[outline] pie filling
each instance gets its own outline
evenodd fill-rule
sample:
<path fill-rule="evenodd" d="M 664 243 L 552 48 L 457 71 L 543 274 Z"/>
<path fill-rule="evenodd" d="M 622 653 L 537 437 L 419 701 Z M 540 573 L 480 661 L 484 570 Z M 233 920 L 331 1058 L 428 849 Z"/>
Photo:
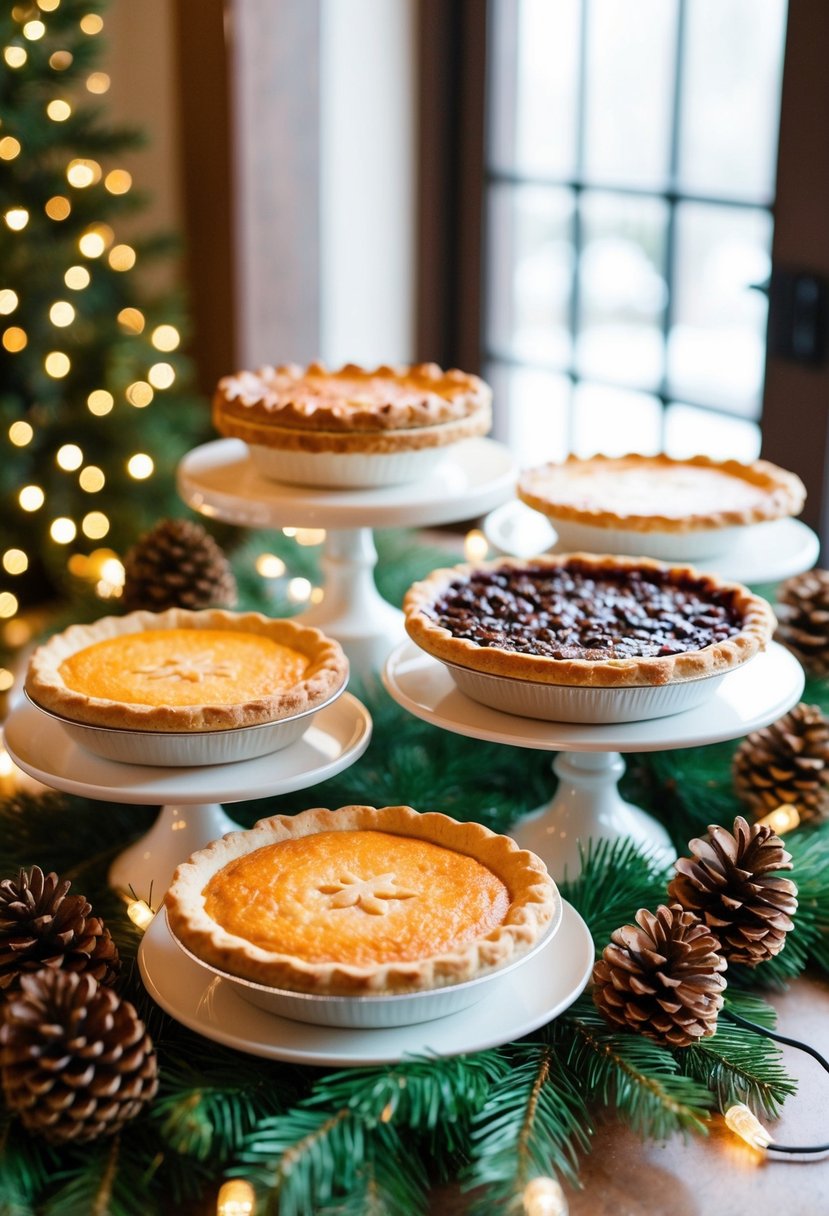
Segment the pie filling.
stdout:
<path fill-rule="evenodd" d="M 561 504 L 584 510 L 619 510 L 622 504 L 626 515 L 644 515 L 657 514 L 679 519 L 705 511 L 749 511 L 759 508 L 770 499 L 767 491 L 746 481 L 716 470 L 691 466 L 638 466 L 606 467 L 593 465 L 581 468 L 566 466 L 547 475 L 539 474 L 527 478 L 528 489 L 536 494 L 550 496 L 550 510 Z"/>
<path fill-rule="evenodd" d="M 120 635 L 90 645 L 65 658 L 58 670 L 67 688 L 88 696 L 117 702 L 155 706 L 231 705 L 272 695 L 277 691 L 292 687 L 302 680 L 309 666 L 308 656 L 260 635 L 229 630 L 188 629 L 160 629 Z"/>
<path fill-rule="evenodd" d="M 207 915 L 228 932 L 270 952 L 291 955 L 307 963 L 349 964 L 359 966 L 421 960 L 453 951 L 497 929 L 504 921 L 512 901 L 506 884 L 484 864 L 467 855 L 424 840 L 373 830 L 324 831 L 267 845 L 226 864 L 209 881 L 203 891 Z"/>
<path fill-rule="evenodd" d="M 744 619 L 736 604 L 737 591 L 726 586 L 720 591 L 670 570 L 618 568 L 601 569 L 572 560 L 566 566 L 506 568 L 479 571 L 449 584 L 425 613 L 453 636 L 485 647 L 558 659 L 603 660 L 669 656 L 699 650 L 740 633 Z"/>
<path fill-rule="evenodd" d="M 275 368 L 269 373 L 264 370 L 260 373 L 242 372 L 222 380 L 221 385 L 228 399 L 236 399 L 245 404 L 260 403 L 265 410 L 277 412 L 286 406 L 300 403 L 309 410 L 335 408 L 345 411 L 383 410 L 399 405 L 424 405 L 437 398 L 450 399 L 457 394 L 457 385 L 447 381 L 442 383 L 419 374 L 413 369 L 396 381 L 390 376 L 357 371 L 350 373 L 306 372 L 299 382 L 296 375 Z"/>

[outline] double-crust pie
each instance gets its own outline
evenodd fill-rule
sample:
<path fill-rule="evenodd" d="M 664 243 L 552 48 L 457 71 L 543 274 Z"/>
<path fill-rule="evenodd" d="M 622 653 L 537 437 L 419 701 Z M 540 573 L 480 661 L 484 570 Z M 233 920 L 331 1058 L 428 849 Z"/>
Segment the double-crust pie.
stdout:
<path fill-rule="evenodd" d="M 303 368 L 293 363 L 241 372 L 220 379 L 213 401 L 213 423 L 222 435 L 239 438 L 251 445 L 305 453 L 358 453 L 387 454 L 443 446 L 471 436 L 486 434 L 491 426 L 491 389 L 478 377 L 456 369 L 444 370 L 431 363 L 400 366 L 380 366 L 372 370 L 349 364 L 333 371 L 317 361 Z"/>
<path fill-rule="evenodd" d="M 258 613 L 237 613 L 221 610 L 170 609 L 159 614 L 141 610 L 121 617 L 108 616 L 94 623 L 73 625 L 37 649 L 30 660 L 25 683 L 26 693 L 40 707 L 75 722 L 94 726 L 156 732 L 185 732 L 227 730 L 282 720 L 321 706 L 345 686 L 349 665 L 340 644 L 316 629 L 285 619 L 272 619 Z"/>
<path fill-rule="evenodd" d="M 250 831 L 233 833 L 207 846 L 178 867 L 165 901 L 170 928 L 181 944 L 201 961 L 229 974 L 276 988 L 311 993 L 353 995 L 415 991 L 467 980 L 529 950 L 560 911 L 559 896 L 542 860 L 477 823 L 462 823 L 439 813 L 420 814 L 407 805 L 376 808 L 352 804 L 334 811 L 319 808 L 263 820 Z"/>
<path fill-rule="evenodd" d="M 800 513 L 805 499 L 805 487 L 796 475 L 761 459 L 745 465 L 735 460 L 717 461 L 701 455 L 687 459 L 631 454 L 620 457 L 596 456 L 584 459 L 572 456 L 561 463 L 550 463 L 522 471 L 516 488 L 520 499 L 557 523 L 573 523 L 640 533 L 656 532 L 677 534 L 748 525 Z"/>
<path fill-rule="evenodd" d="M 409 588 L 404 601 L 406 630 L 419 647 L 446 663 L 480 672 L 543 684 L 597 687 L 636 687 L 697 679 L 736 667 L 764 648 L 771 638 L 775 622 L 770 606 L 743 586 L 725 582 L 687 567 L 673 566 L 647 559 L 574 554 L 525 560 L 511 559 L 439 570 Z"/>

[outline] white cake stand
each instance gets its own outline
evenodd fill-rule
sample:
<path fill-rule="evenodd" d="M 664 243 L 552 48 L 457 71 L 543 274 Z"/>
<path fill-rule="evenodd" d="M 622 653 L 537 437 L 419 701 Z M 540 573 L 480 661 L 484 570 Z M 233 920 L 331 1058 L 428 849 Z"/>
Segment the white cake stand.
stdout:
<path fill-rule="evenodd" d="M 353 695 L 346 693 L 316 715 L 305 733 L 298 741 L 278 752 L 239 762 L 203 767 L 164 768 L 122 763 L 98 757 L 72 740 L 57 720 L 46 716 L 30 703 L 20 703 L 12 710 L 5 726 L 5 746 L 17 766 L 46 785 L 69 793 L 100 800 L 163 806 L 149 832 L 117 856 L 109 871 L 110 886 L 123 891 L 133 891 L 137 897 L 159 903 L 177 865 L 196 850 L 240 826 L 226 815 L 221 804 L 277 795 L 312 786 L 346 769 L 365 752 L 371 736 L 372 722 L 367 710 Z"/>
<path fill-rule="evenodd" d="M 372 489 L 332 490 L 283 484 L 260 475 L 244 443 L 236 439 L 216 440 L 194 449 L 183 458 L 178 469 L 178 490 L 185 502 L 201 515 L 252 528 L 325 528 L 327 533 L 322 564 L 324 581 L 322 601 L 297 619 L 321 629 L 342 643 L 355 673 L 366 675 L 378 669 L 392 646 L 404 636 L 402 614 L 381 598 L 373 578 L 377 555 L 372 529 L 445 524 L 483 514 L 513 495 L 517 469 L 508 449 L 488 438 L 472 438 L 451 446 L 430 476 L 413 483 Z"/>
<path fill-rule="evenodd" d="M 705 559 L 701 558 L 685 563 L 731 580 L 749 584 L 773 582 L 792 577 L 811 569 L 819 558 L 820 542 L 818 537 L 803 521 L 786 518 L 743 528 L 735 544 L 724 553 Z M 544 515 L 517 499 L 499 505 L 487 515 L 482 528 L 489 543 L 501 553 L 518 557 L 532 557 L 549 551 L 557 552 L 557 535 L 551 522 Z"/>
<path fill-rule="evenodd" d="M 384 685 L 394 700 L 414 715 L 449 731 L 488 741 L 561 753 L 552 764 L 560 783 L 552 802 L 523 818 L 511 833 L 520 844 L 541 856 L 555 879 L 579 873 L 579 841 L 625 837 L 651 848 L 660 859 L 671 860 L 675 855 L 666 830 L 644 811 L 623 800 L 616 786 L 625 766 L 619 753 L 674 749 L 705 745 L 738 738 L 777 719 L 798 702 L 804 686 L 804 673 L 798 661 L 780 645 L 771 643 L 769 650 L 726 676 L 708 702 L 701 706 L 668 717 L 630 723 L 590 725 L 548 722 L 504 713 L 471 700 L 458 690 L 445 666 L 409 642 L 402 643 L 390 654 L 383 672 Z"/>

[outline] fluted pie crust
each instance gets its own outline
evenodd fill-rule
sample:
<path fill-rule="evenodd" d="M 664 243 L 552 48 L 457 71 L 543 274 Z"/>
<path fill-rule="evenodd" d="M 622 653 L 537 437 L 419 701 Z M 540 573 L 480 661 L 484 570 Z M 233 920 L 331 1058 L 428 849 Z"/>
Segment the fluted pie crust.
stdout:
<path fill-rule="evenodd" d="M 434 364 L 388 366 L 366 369 L 350 363 L 334 371 L 317 361 L 304 368 L 292 363 L 242 372 L 220 379 L 213 401 L 213 422 L 219 433 L 254 445 L 290 451 L 385 454 L 443 446 L 469 437 L 486 434 L 491 426 L 491 390 L 479 377 L 454 369 L 445 371 Z"/>
<path fill-rule="evenodd" d="M 174 608 L 161 613 L 141 611 L 69 627 L 37 649 L 30 660 L 25 683 L 26 693 L 38 706 L 77 723 L 109 728 L 159 732 L 184 732 L 228 730 L 282 720 L 322 706 L 343 687 L 348 677 L 348 661 L 339 643 L 318 630 L 287 619 L 272 619 L 258 613 L 237 613 L 219 609 L 196 611 Z"/>
<path fill-rule="evenodd" d="M 465 981 L 530 949 L 560 912 L 559 895 L 541 859 L 480 824 L 459 822 L 439 813 L 420 814 L 409 806 L 373 807 L 352 804 L 334 811 L 322 808 L 262 820 L 250 831 L 233 833 L 207 846 L 178 867 L 165 900 L 170 929 L 183 946 L 204 963 L 221 971 L 271 987 L 309 993 L 355 995 L 417 991 Z"/>
<path fill-rule="evenodd" d="M 552 685 L 592 687 L 638 687 L 698 679 L 739 666 L 767 646 L 777 622 L 767 602 L 744 587 L 683 566 L 675 566 L 649 559 L 586 554 L 572 554 L 524 559 L 512 558 L 440 569 L 410 587 L 403 601 L 406 632 L 419 647 L 443 662 L 492 675 Z M 631 598 L 630 620 L 602 618 L 602 605 L 617 594 Z M 648 654 L 651 620 L 669 634 L 672 626 L 672 612 L 680 635 L 675 647 L 655 641 L 657 653 Z M 705 618 L 713 613 L 722 618 L 710 624 L 711 640 L 688 650 L 682 631 L 707 633 Z M 543 599 L 552 585 L 558 600 Z M 667 613 L 659 605 L 665 600 Z"/>
<path fill-rule="evenodd" d="M 663 454 L 651 456 L 632 454 L 619 457 L 597 455 L 586 459 L 571 456 L 561 463 L 549 463 L 522 471 L 516 488 L 519 499 L 553 520 L 634 532 L 683 533 L 747 525 L 799 514 L 805 501 L 805 487 L 796 475 L 762 459 L 746 464 L 733 460 L 718 461 L 702 455 L 678 460 Z"/>

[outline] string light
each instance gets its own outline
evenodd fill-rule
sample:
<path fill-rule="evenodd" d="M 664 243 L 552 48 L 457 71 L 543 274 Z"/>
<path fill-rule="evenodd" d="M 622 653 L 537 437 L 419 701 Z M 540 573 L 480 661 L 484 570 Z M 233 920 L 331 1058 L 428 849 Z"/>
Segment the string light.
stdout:
<path fill-rule="evenodd" d="M 232 1179 L 222 1184 L 218 1193 L 216 1210 L 217 1216 L 252 1216 L 255 1210 L 256 1199 L 255 1192 L 250 1184 L 245 1179 Z"/>
<path fill-rule="evenodd" d="M 89 271 L 86 267 L 80 266 L 72 266 L 65 272 L 64 279 L 66 286 L 73 290 L 81 290 L 88 286 L 91 280 L 91 276 Z"/>
<path fill-rule="evenodd" d="M 101 562 L 100 572 L 101 578 L 118 587 L 123 586 L 125 579 L 125 570 L 123 564 L 111 550 L 96 550 L 92 557 Z"/>
<path fill-rule="evenodd" d="M 29 219 L 29 213 L 27 209 L 22 207 L 14 207 L 6 211 L 4 218 L 7 225 L 12 231 L 21 231 L 27 226 Z"/>
<path fill-rule="evenodd" d="M 77 528 L 73 520 L 67 517 L 56 517 L 50 526 L 50 536 L 56 543 L 63 544 L 67 544 L 74 540 L 77 534 Z"/>
<path fill-rule="evenodd" d="M 89 493 L 96 493 L 103 489 L 106 481 L 105 474 L 98 466 L 90 465 L 80 471 L 79 480 L 79 484 L 82 490 Z"/>
<path fill-rule="evenodd" d="M 18 502 L 22 509 L 28 512 L 33 512 L 41 508 L 45 501 L 45 494 L 41 487 L 34 485 L 27 485 L 21 489 L 18 495 Z"/>
<path fill-rule="evenodd" d="M 28 644 L 32 637 L 33 627 L 29 622 L 18 618 L 8 621 L 4 626 L 2 632 L 3 639 L 7 646 L 13 649 L 18 649 Z"/>
<path fill-rule="evenodd" d="M 130 920 L 142 931 L 147 929 L 152 921 L 154 914 L 152 909 L 144 899 L 137 899 L 129 902 L 127 909 L 127 914 Z"/>
<path fill-rule="evenodd" d="M 6 619 L 12 617 L 17 613 L 19 606 L 18 598 L 12 593 L 8 591 L 4 591 L 0 593 L 0 618 Z"/>
<path fill-rule="evenodd" d="M 153 388 L 146 381 L 136 381 L 128 386 L 125 393 L 126 397 L 130 404 L 137 408 L 144 408 L 152 402 L 154 395 Z"/>
<path fill-rule="evenodd" d="M 539 1176 L 530 1181 L 525 1188 L 522 1197 L 523 1209 L 527 1216 L 567 1216 L 569 1208 L 565 1195 L 559 1183 L 553 1177 Z"/>
<path fill-rule="evenodd" d="M 5 349 L 11 353 L 15 353 L 24 349 L 29 341 L 25 331 L 21 327 L 13 326 L 8 328 L 3 332 L 2 339 L 2 343 Z"/>
<path fill-rule="evenodd" d="M 294 603 L 303 603 L 308 601 L 310 597 L 312 589 L 312 584 L 307 578 L 301 577 L 295 577 L 290 580 L 288 584 L 287 591 L 288 598 Z"/>
<path fill-rule="evenodd" d="M 132 307 L 126 307 L 117 314 L 117 320 L 127 331 L 136 334 L 142 333 L 145 326 L 145 319 L 143 314 L 139 309 Z"/>
<path fill-rule="evenodd" d="M 180 341 L 180 335 L 178 330 L 174 326 L 167 324 L 156 327 L 153 331 L 151 337 L 151 343 L 157 350 L 165 352 L 170 352 L 178 348 Z"/>
<path fill-rule="evenodd" d="M 68 301 L 57 301 L 51 306 L 49 314 L 50 319 L 55 326 L 60 327 L 65 327 L 71 324 L 75 317 L 75 309 Z"/>
<path fill-rule="evenodd" d="M 46 27 L 42 21 L 38 20 L 30 20 L 25 23 L 22 28 L 22 35 L 30 41 L 38 41 L 45 35 Z"/>
<path fill-rule="evenodd" d="M 132 176 L 128 171 L 121 169 L 114 169 L 107 174 L 104 181 L 105 188 L 111 193 L 115 195 L 119 195 L 127 193 L 130 189 L 132 185 Z"/>
<path fill-rule="evenodd" d="M 9 428 L 8 434 L 11 443 L 18 447 L 25 447 L 30 443 L 34 435 L 34 431 L 32 427 L 28 422 L 21 420 L 16 420 Z"/>
<path fill-rule="evenodd" d="M 20 301 L 17 295 L 12 289 L 7 288 L 0 290 L 0 314 L 7 315 L 14 311 Z"/>
<path fill-rule="evenodd" d="M 102 389 L 96 389 L 91 392 L 87 399 L 87 407 L 92 414 L 96 416 L 104 416 L 110 412 L 114 406 L 114 397 L 109 391 Z"/>
<path fill-rule="evenodd" d="M 0 668 L 0 692 L 6 692 L 11 688 L 14 682 L 14 675 L 8 668 Z M 6 776 L 10 774 L 12 762 L 8 753 L 4 749 L 0 754 L 0 764 L 2 764 L 3 771 L 2 775 Z"/>
<path fill-rule="evenodd" d="M 161 390 L 168 388 L 175 382 L 175 371 L 171 364 L 164 362 L 159 362 L 150 367 L 148 373 L 148 379 L 151 385 L 155 388 Z"/>
<path fill-rule="evenodd" d="M 489 550 L 489 544 L 486 537 L 482 531 L 478 529 L 472 529 L 466 535 L 464 542 L 464 550 L 467 561 L 472 562 L 482 561 L 487 557 Z"/>
<path fill-rule="evenodd" d="M 109 254 L 108 259 L 110 265 L 113 270 L 121 272 L 130 270 L 135 264 L 137 255 L 134 249 L 130 246 L 126 244 L 120 244 L 113 247 Z"/>
<path fill-rule="evenodd" d="M 98 95 L 104 94 L 110 89 L 110 76 L 105 72 L 101 71 L 97 71 L 90 74 L 86 81 L 86 88 L 90 93 Z"/>
<path fill-rule="evenodd" d="M 151 476 L 154 469 L 154 463 L 151 457 L 145 453 L 136 453 L 127 461 L 127 470 L 130 476 L 137 480 L 143 480 Z"/>
<path fill-rule="evenodd" d="M 24 48 L 17 46 L 9 46 L 4 49 L 4 58 L 8 66 L 15 69 L 24 66 L 27 61 L 28 56 L 27 52 Z"/>
<path fill-rule="evenodd" d="M 61 122 L 68 120 L 72 113 L 72 107 L 65 99 L 54 99 L 47 104 L 46 111 L 47 115 L 52 121 Z"/>
<path fill-rule="evenodd" d="M 80 27 L 83 33 L 93 36 L 101 32 L 103 28 L 104 22 L 100 15 L 92 13 L 84 16 L 80 21 Z"/>
<path fill-rule="evenodd" d="M 96 540 L 101 539 L 109 532 L 110 527 L 110 523 L 106 515 L 101 512 L 96 511 L 88 513 L 83 519 L 81 526 L 84 534 L 90 539 Z"/>
<path fill-rule="evenodd" d="M 0 141 L 0 158 L 7 161 L 15 159 L 19 154 L 21 150 L 21 145 L 18 139 L 12 136 L 5 136 Z"/>
<path fill-rule="evenodd" d="M 71 204 L 68 198 L 58 195 L 49 199 L 44 206 L 44 210 L 49 218 L 58 222 L 67 219 L 71 212 Z"/>
<path fill-rule="evenodd" d="M 83 460 L 83 453 L 81 449 L 78 445 L 70 443 L 62 445 L 58 451 L 56 456 L 56 460 L 59 467 L 66 471 L 74 471 L 81 467 Z"/>
<path fill-rule="evenodd" d="M 29 563 L 28 558 L 24 551 L 16 548 L 10 548 L 3 553 L 2 562 L 4 570 L 11 575 L 18 575 L 24 573 L 28 567 Z"/>
<path fill-rule="evenodd" d="M 743 1103 L 733 1104 L 725 1113 L 724 1118 L 727 1126 L 750 1146 L 757 1149 L 764 1150 L 772 1141 L 772 1137 L 759 1121 L 750 1109 Z"/>
<path fill-rule="evenodd" d="M 48 375 L 53 378 L 58 379 L 65 377 L 71 368 L 71 362 L 66 352 L 54 351 L 48 354 L 44 361 L 44 367 Z"/>
<path fill-rule="evenodd" d="M 44 12 L 51 12 L 56 11 L 60 4 L 60 0 L 37 0 L 37 6 Z"/>
<path fill-rule="evenodd" d="M 66 177 L 70 184 L 77 188 L 86 188 L 100 181 L 102 174 L 101 166 L 97 161 L 90 159 L 75 158 L 69 162 L 66 171 Z"/>
<path fill-rule="evenodd" d="M 263 553 L 258 556 L 255 563 L 255 569 L 260 576 L 270 579 L 277 579 L 283 577 L 286 571 L 286 567 L 284 561 L 276 555 L 269 553 Z"/>
<path fill-rule="evenodd" d="M 317 605 L 323 602 L 325 594 L 324 587 L 314 587 L 311 592 L 309 599 L 309 602 L 313 605 Z"/>
<path fill-rule="evenodd" d="M 757 821 L 758 824 L 769 826 L 776 834 L 781 835 L 788 831 L 794 830 L 800 824 L 800 816 L 796 804 L 782 804 Z"/>
<path fill-rule="evenodd" d="M 73 62 L 74 57 L 71 52 L 64 50 L 60 50 L 53 52 L 49 59 L 49 64 L 55 71 L 62 71 L 68 69 Z"/>
<path fill-rule="evenodd" d="M 100 232 L 96 230 L 88 230 L 79 238 L 78 245 L 80 252 L 85 256 L 91 258 L 99 257 L 104 253 L 106 246 L 104 235 Z"/>

